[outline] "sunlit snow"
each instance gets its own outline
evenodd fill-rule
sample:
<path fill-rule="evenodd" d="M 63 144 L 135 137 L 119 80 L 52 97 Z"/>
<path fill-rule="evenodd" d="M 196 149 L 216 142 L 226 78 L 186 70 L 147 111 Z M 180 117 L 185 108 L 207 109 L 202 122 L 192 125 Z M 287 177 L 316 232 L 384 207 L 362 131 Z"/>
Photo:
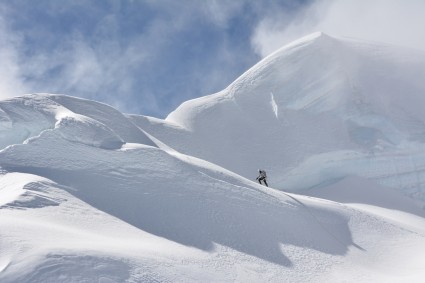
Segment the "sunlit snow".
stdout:
<path fill-rule="evenodd" d="M 0 101 L 0 282 L 361 282 L 422 282 L 425 277 L 425 169 L 425 112 L 421 109 L 425 101 L 425 55 L 418 52 L 381 44 L 333 37 L 317 32 L 288 45 L 261 61 L 221 92 L 184 103 L 164 120 L 143 116 L 124 114 L 105 104 L 64 95 L 31 94 Z M 267 171 L 269 188 L 255 182 L 259 167 Z"/>

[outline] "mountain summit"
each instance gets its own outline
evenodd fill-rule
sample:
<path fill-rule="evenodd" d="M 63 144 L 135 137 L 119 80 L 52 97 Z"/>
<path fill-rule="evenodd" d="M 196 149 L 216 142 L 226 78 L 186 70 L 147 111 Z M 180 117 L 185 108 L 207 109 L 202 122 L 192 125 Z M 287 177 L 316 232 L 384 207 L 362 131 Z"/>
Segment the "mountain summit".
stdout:
<path fill-rule="evenodd" d="M 380 182 L 404 190 L 414 190 L 422 199 L 425 175 L 416 169 L 425 165 L 423 153 L 425 138 L 425 115 L 421 108 L 425 101 L 425 54 L 418 51 L 383 44 L 352 39 L 331 37 L 323 33 L 315 33 L 283 47 L 255 65 L 224 90 L 218 93 L 185 102 L 167 117 L 163 122 L 153 119 L 134 119 L 151 134 L 177 150 L 215 163 L 251 179 L 259 167 L 267 167 L 274 178 L 274 186 L 286 190 L 304 190 L 354 174 L 376 179 Z M 388 161 L 387 156 L 394 156 L 405 165 L 397 170 Z M 369 170 L 370 166 L 382 168 L 377 171 Z M 402 179 L 400 174 L 412 177 Z M 321 174 L 325 167 L 328 173 Z"/>

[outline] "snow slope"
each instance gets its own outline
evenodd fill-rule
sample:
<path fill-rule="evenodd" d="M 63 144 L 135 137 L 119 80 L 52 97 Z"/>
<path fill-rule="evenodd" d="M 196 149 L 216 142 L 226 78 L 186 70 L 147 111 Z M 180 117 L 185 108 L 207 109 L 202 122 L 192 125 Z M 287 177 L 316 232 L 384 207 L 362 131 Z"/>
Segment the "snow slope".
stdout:
<path fill-rule="evenodd" d="M 308 46 L 321 46 L 320 51 L 332 53 L 334 40 L 322 35 L 314 35 L 284 48 L 249 71 L 222 93 L 188 102 L 164 120 L 141 116 L 124 115 L 111 107 L 97 102 L 61 95 L 41 94 L 22 96 L 0 102 L 0 282 L 294 282 L 422 282 L 424 276 L 425 220 L 420 197 L 416 194 L 406 197 L 388 187 L 396 181 L 407 184 L 385 165 L 391 160 L 398 173 L 403 168 L 421 180 L 420 167 L 410 168 L 405 159 L 420 164 L 420 155 L 415 159 L 413 153 L 420 148 L 421 141 L 404 138 L 400 144 L 393 144 L 372 156 L 350 138 L 339 140 L 339 136 L 328 137 L 327 123 L 338 107 L 330 102 L 292 110 L 291 115 L 283 106 L 277 86 L 270 102 L 247 91 L 257 84 L 260 89 L 273 82 L 268 76 L 286 78 L 276 61 L 295 70 L 304 56 L 292 58 L 301 49 L 311 55 L 310 60 L 320 59 Z M 250 155 L 259 157 L 271 170 L 270 182 L 278 187 L 287 182 L 293 189 L 311 187 L 311 196 L 302 196 L 264 187 L 237 174 L 249 170 Z M 293 164 L 293 170 L 288 173 L 285 165 L 273 161 L 290 152 L 286 145 L 296 147 L 279 132 L 282 128 L 300 134 L 289 139 L 302 138 L 309 129 L 321 133 L 315 146 L 313 140 L 305 140 L 311 145 L 292 153 L 299 162 Z M 251 126 L 256 127 L 263 124 L 267 135 L 275 130 L 276 142 L 271 134 L 267 140 L 247 130 Z M 372 168 L 382 165 L 368 176 L 361 177 L 366 155 Z M 286 126 L 282 117 L 292 119 L 308 130 Z M 269 146 L 279 146 L 279 155 L 264 155 Z M 224 165 L 227 169 L 213 163 L 218 160 L 235 162 Z M 316 120 L 323 128 L 323 132 L 308 123 Z M 199 159 L 197 152 L 205 154 L 208 158 Z M 411 133 L 400 125 L 399 132 Z M 322 166 L 315 173 L 313 165 Z M 249 156 L 242 160 L 230 158 L 237 157 Z M 415 187 L 407 193 L 421 190 Z M 190 150 L 196 157 L 186 154 Z M 327 75 L 337 76 L 338 71 Z"/>
<path fill-rule="evenodd" d="M 2 259 L 4 267 L 0 277 L 1 282 L 120 282 L 153 282 L 157 281 L 188 282 L 200 282 L 262 281 L 281 282 L 283 277 L 292 282 L 321 282 L 325 275 L 331 276 L 346 264 L 351 266 L 353 273 L 342 278 L 362 278 L 384 280 L 396 278 L 405 279 L 407 265 L 412 268 L 412 262 L 407 263 L 405 257 L 390 257 L 382 251 L 392 251 L 422 258 L 420 247 L 425 247 L 424 235 L 402 225 L 396 226 L 383 217 L 378 217 L 332 202 L 289 195 L 262 187 L 209 163 L 149 146 L 131 144 L 117 150 L 104 149 L 73 142 L 47 132 L 27 144 L 11 146 L 1 152 L 1 166 L 6 169 L 0 181 L 8 190 L 15 190 L 15 199 L 2 204 L 1 211 Z M 356 263 L 358 259 L 375 257 L 375 268 Z M 379 271 L 390 266 L 394 272 Z"/>
<path fill-rule="evenodd" d="M 398 189 L 406 194 L 425 200 L 424 148 L 425 136 L 425 113 L 422 108 L 425 103 L 425 54 L 414 50 L 407 50 L 394 46 L 343 38 L 335 38 L 322 33 L 315 33 L 283 47 L 251 68 L 227 88 L 219 93 L 185 102 L 163 121 L 146 117 L 132 116 L 134 121 L 152 135 L 179 151 L 210 161 L 248 178 L 255 178 L 258 168 L 265 168 L 269 173 L 271 182 L 275 188 L 298 192 L 354 174 L 373 179 L 378 183 Z"/>

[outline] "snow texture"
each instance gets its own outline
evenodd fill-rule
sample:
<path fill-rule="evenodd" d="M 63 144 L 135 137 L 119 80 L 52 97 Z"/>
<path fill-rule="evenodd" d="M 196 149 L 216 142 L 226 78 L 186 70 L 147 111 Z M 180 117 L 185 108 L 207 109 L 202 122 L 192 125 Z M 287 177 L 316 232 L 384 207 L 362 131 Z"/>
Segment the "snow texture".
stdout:
<path fill-rule="evenodd" d="M 425 242 L 424 151 L 425 116 L 420 109 L 424 98 L 425 57 L 417 52 L 380 44 L 331 37 L 322 33 L 316 33 L 284 47 L 254 66 L 222 92 L 183 103 L 164 120 L 136 115 L 125 115 L 105 104 L 63 95 L 33 94 L 0 101 L 0 282 L 364 282 L 422 282 L 425 275 L 423 267 Z M 270 189 L 254 182 L 258 168 L 266 169 Z"/>
<path fill-rule="evenodd" d="M 405 50 L 397 47 L 348 39 L 334 38 L 322 33 L 316 33 L 284 47 L 257 64 L 239 78 L 226 89 L 219 93 L 185 102 L 161 123 L 154 120 L 134 117 L 135 122 L 149 133 L 178 151 L 213 162 L 250 179 L 259 167 L 266 169 L 273 177 L 274 187 L 289 191 L 305 190 L 332 179 L 340 179 L 353 173 L 358 174 L 425 200 L 424 181 L 424 167 L 425 115 L 422 107 L 425 103 L 425 54 L 412 50 Z M 324 175 L 324 167 L 330 169 Z"/>

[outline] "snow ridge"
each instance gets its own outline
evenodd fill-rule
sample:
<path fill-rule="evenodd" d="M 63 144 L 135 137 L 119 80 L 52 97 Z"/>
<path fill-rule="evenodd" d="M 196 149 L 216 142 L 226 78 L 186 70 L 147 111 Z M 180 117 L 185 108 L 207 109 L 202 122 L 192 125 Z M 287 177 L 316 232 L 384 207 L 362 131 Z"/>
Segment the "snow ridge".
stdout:
<path fill-rule="evenodd" d="M 420 106 L 424 104 L 425 80 L 425 54 L 389 45 L 342 38 L 335 38 L 322 33 L 316 33 L 285 46 L 261 61 L 246 72 L 227 88 L 219 93 L 185 102 L 164 120 L 181 126 L 182 131 L 164 124 L 145 122 L 139 124 L 151 134 L 177 150 L 212 162 L 250 179 L 259 166 L 269 170 L 271 176 L 279 176 L 274 180 L 274 186 L 282 190 L 299 191 L 315 187 L 319 184 L 356 174 L 374 179 L 381 184 L 395 188 L 416 199 L 425 201 L 424 176 L 422 170 L 415 170 L 424 166 L 421 157 L 425 140 L 425 115 Z M 398 162 L 410 168 L 399 173 L 390 160 L 395 155 Z M 340 160 L 328 171 L 338 171 L 322 174 L 323 168 L 328 168 L 328 160 Z M 342 152 L 351 152 L 358 157 L 354 163 L 350 159 L 344 160 Z M 311 160 L 315 160 L 314 165 L 306 166 Z M 372 167 L 379 167 L 379 170 L 368 170 Z M 320 176 L 319 180 L 310 175 Z"/>
<path fill-rule="evenodd" d="M 331 37 L 322 33 L 317 33 L 285 46 L 254 66 L 223 91 L 184 103 L 164 120 L 134 115 L 125 115 L 105 104 L 64 95 L 44 94 L 25 95 L 0 102 L 0 282 L 282 282 L 282 278 L 290 282 L 422 282 L 425 275 L 423 268 L 425 242 L 424 169 L 425 116 L 420 109 L 424 91 L 424 58 L 394 47 Z M 258 184 L 255 179 L 259 167 L 268 171 L 270 188 Z M 281 190 L 305 193 L 296 195 Z"/>
<path fill-rule="evenodd" d="M 0 106 L 1 112 L 0 120 L 3 121 L 0 133 L 1 140 L 0 145 L 0 149 L 13 144 L 20 144 L 28 142 L 37 137 L 48 130 L 57 132 L 63 137 L 71 141 L 78 142 L 93 146 L 105 148 L 116 149 L 120 148 L 125 142 L 135 142 L 150 145 L 154 145 L 152 141 L 139 129 L 123 115 L 111 107 L 100 103 L 87 101 L 81 99 L 73 98 L 61 95 L 39 94 L 19 97 L 1 102 Z"/>

